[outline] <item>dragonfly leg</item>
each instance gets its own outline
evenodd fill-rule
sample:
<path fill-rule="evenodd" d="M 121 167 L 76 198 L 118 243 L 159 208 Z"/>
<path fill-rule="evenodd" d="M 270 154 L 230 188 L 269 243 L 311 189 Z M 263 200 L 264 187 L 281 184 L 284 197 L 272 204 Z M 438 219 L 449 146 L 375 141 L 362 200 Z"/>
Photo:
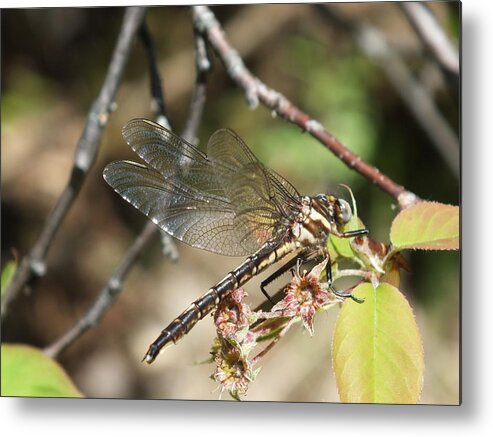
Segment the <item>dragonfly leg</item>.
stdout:
<path fill-rule="evenodd" d="M 306 252 L 302 252 L 288 261 L 285 265 L 281 267 L 270 275 L 269 277 L 262 281 L 260 286 L 263 293 L 272 304 L 276 304 L 266 291 L 265 287 L 286 272 L 296 266 L 298 271 L 301 265 L 310 260 L 316 258 L 317 252 L 312 252 L 308 251 Z"/>
<path fill-rule="evenodd" d="M 264 295 L 268 299 L 270 303 L 274 305 L 275 303 L 271 297 L 266 290 L 265 287 L 286 272 L 298 264 L 298 260 L 303 257 L 297 256 L 289 260 L 285 265 L 281 267 L 264 280 L 261 282 L 260 286 L 261 290 Z"/>
<path fill-rule="evenodd" d="M 356 237 L 369 234 L 368 233 L 368 229 L 358 229 L 360 230 L 355 230 L 351 231 L 343 232 L 339 234 L 333 234 L 341 238 L 347 238 Z"/>
<path fill-rule="evenodd" d="M 359 298 L 355 296 L 351 293 L 348 293 L 339 291 L 329 284 L 329 287 L 334 294 L 340 297 L 346 298 L 350 298 L 354 301 L 358 303 L 363 303 L 364 301 L 364 299 Z"/>
<path fill-rule="evenodd" d="M 364 299 L 359 298 L 355 296 L 351 293 L 342 292 L 337 290 L 333 285 L 332 269 L 331 264 L 330 254 L 327 251 L 327 255 L 328 261 L 326 267 L 326 273 L 328 285 L 330 290 L 337 296 L 345 298 L 350 298 L 354 301 L 358 303 L 363 303 Z"/>

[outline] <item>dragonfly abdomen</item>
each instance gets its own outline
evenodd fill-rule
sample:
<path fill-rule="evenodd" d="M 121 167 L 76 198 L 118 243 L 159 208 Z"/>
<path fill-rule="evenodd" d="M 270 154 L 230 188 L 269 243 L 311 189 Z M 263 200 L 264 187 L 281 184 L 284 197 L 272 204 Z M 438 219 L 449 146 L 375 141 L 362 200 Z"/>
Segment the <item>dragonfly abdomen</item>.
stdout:
<path fill-rule="evenodd" d="M 287 241 L 275 247 L 265 246 L 256 253 L 248 258 L 239 266 L 218 283 L 190 305 L 187 309 L 164 329 L 156 340 L 152 343 L 143 359 L 149 364 L 153 362 L 161 350 L 172 344 L 175 344 L 194 327 L 196 323 L 212 311 L 226 294 L 241 286 L 271 265 L 296 249 L 296 245 L 292 241 Z"/>
<path fill-rule="evenodd" d="M 217 285 L 208 290 L 205 294 L 195 301 L 162 331 L 158 338 L 152 343 L 143 359 L 149 364 L 153 362 L 161 350 L 172 344 L 176 344 L 179 340 L 191 330 L 195 324 L 213 310 L 218 304 L 222 296 L 234 288 L 233 282 L 227 283 L 226 278 Z M 222 289 L 226 290 L 221 293 Z"/>

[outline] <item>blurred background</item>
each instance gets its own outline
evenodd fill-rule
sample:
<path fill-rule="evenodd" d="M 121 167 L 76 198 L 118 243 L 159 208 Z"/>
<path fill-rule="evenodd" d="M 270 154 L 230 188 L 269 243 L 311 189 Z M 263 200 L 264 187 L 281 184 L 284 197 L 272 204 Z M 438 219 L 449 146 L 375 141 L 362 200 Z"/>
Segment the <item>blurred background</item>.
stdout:
<path fill-rule="evenodd" d="M 229 39 L 254 74 L 310 114 L 353 151 L 423 199 L 459 205 L 458 145 L 460 114 L 458 76 L 441 67 L 417 35 L 397 3 L 341 4 L 327 8 L 308 4 L 227 6 L 213 8 Z M 2 266 L 15 255 L 20 258 L 29 251 L 65 185 L 71 170 L 74 151 L 89 109 L 102 84 L 124 13 L 122 8 L 2 10 L 1 249 Z M 197 364 L 207 359 L 215 332 L 209 316 L 179 343 L 162 354 L 152 366 L 141 364 L 141 358 L 158 333 L 191 302 L 243 260 L 208 253 L 177 243 L 180 257 L 176 264 L 163 257 L 158 239 L 151 243 L 124 283 L 124 290 L 101 322 L 66 350 L 58 359 L 81 390 L 88 397 L 218 399 L 217 384 L 207 377 L 214 371 L 212 364 Z M 150 105 L 148 73 L 143 48 L 135 42 L 117 99 L 118 108 L 111 116 L 96 163 L 48 252 L 48 273 L 14 301 L 2 326 L 2 340 L 46 347 L 70 329 L 88 309 L 143 226 L 146 218 L 115 194 L 102 180 L 102 170 L 109 161 L 136 158 L 121 137 L 121 126 L 132 117 L 154 117 Z M 233 85 L 218 58 L 213 58 L 213 72 L 209 75 L 205 113 L 198 135 L 202 148 L 216 128 L 234 128 L 262 161 L 293 183 L 303 195 L 324 192 L 343 193 L 340 182 L 353 188 L 360 215 L 374 239 L 387 243 L 391 221 L 398 211 L 393 199 L 347 167 L 311 137 L 261 107 L 249 110 L 242 91 Z M 460 260 L 457 252 L 417 252 L 405 254 L 412 271 L 403 275 L 402 289 L 413 307 L 422 336 L 426 366 L 422 403 L 456 404 L 459 399 Z M 261 361 L 262 369 L 245 400 L 302 401 L 339 401 L 331 366 L 330 347 L 337 309 L 317 315 L 313 339 L 298 325 Z M 192 19 L 188 7 L 149 7 L 146 21 L 155 40 L 167 107 L 173 128 L 178 132 L 184 127 L 195 79 Z M 459 46 L 460 12 L 458 3 L 435 2 L 428 5 L 455 47 Z M 422 96 L 432 104 L 432 113 L 424 103 L 421 112 L 428 124 L 411 109 L 410 100 Z M 246 286 L 252 307 L 263 301 L 256 279 Z"/>

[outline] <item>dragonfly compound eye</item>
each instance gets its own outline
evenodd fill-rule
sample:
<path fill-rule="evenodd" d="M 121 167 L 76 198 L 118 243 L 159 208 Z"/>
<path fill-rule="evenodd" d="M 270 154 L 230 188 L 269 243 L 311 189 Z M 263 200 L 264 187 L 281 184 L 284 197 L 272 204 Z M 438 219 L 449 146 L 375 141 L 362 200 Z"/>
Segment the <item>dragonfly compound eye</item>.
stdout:
<path fill-rule="evenodd" d="M 341 221 L 345 224 L 349 222 L 352 217 L 352 212 L 351 208 L 349 204 L 346 200 L 342 199 L 338 199 L 338 204 L 339 208 L 338 215 Z"/>

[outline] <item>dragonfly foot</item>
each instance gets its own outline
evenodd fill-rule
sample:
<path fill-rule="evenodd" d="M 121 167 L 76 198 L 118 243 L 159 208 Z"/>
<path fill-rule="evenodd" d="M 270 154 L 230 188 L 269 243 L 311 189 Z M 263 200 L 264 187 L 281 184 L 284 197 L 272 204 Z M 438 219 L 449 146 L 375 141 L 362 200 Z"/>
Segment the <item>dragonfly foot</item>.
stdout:
<path fill-rule="evenodd" d="M 146 362 L 147 364 L 151 364 L 155 359 L 157 355 L 158 351 L 158 349 L 153 345 L 151 345 L 151 346 L 145 355 L 142 360 L 142 362 Z"/>
<path fill-rule="evenodd" d="M 331 290 L 336 296 L 346 298 L 350 298 L 354 301 L 358 303 L 363 303 L 365 299 L 359 298 L 355 296 L 351 293 L 342 292 L 335 289 L 336 288 L 331 287 Z"/>

